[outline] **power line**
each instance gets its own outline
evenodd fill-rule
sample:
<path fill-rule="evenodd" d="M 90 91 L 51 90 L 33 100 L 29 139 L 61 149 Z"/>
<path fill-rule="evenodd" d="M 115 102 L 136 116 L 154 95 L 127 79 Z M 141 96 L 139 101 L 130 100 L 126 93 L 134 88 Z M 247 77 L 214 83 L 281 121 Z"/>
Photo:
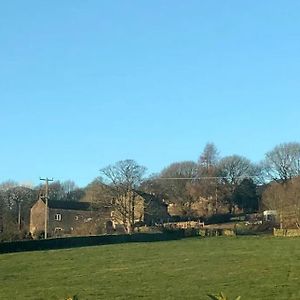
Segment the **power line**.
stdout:
<path fill-rule="evenodd" d="M 197 180 L 214 179 L 233 179 L 233 178 L 234 177 L 224 176 L 213 176 L 207 177 L 209 176 L 205 176 L 203 177 L 161 177 L 153 179 L 155 180 Z M 257 176 L 236 176 L 234 179 L 244 179 L 253 178 L 257 178 Z"/>

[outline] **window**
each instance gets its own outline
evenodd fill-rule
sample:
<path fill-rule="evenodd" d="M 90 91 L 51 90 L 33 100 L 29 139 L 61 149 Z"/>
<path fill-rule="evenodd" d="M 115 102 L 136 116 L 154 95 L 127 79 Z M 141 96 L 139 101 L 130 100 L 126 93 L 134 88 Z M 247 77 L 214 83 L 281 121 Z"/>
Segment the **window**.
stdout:
<path fill-rule="evenodd" d="M 92 220 L 92 218 L 91 217 L 84 219 L 85 224 L 87 222 L 93 221 Z"/>
<path fill-rule="evenodd" d="M 75 220 L 79 220 L 79 216 L 75 216 Z"/>
<path fill-rule="evenodd" d="M 61 214 L 56 214 L 55 213 L 54 218 L 56 221 L 61 221 L 62 217 Z"/>

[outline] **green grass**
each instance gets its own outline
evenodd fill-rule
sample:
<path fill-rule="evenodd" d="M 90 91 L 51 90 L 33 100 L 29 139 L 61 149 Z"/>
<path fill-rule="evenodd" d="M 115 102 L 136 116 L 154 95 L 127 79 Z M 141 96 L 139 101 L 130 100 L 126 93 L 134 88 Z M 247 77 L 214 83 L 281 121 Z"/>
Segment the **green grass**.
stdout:
<path fill-rule="evenodd" d="M 223 292 L 231 298 L 241 295 L 243 300 L 300 299 L 300 238 L 242 237 L 233 238 L 218 237 L 216 238 L 193 238 L 177 241 L 125 244 L 83 248 L 9 254 L 0 255 L 0 299 L 64 299 L 77 293 L 80 300 L 93 299 L 208 299 L 207 294 Z"/>

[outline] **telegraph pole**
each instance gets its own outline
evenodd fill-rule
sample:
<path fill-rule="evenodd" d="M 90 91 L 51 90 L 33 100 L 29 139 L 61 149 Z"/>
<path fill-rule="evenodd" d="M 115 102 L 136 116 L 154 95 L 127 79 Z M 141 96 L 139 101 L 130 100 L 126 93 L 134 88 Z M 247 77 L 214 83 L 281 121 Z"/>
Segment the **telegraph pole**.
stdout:
<path fill-rule="evenodd" d="M 216 185 L 215 190 L 215 212 L 217 215 L 218 209 L 218 189 Z"/>
<path fill-rule="evenodd" d="M 18 228 L 20 232 L 21 230 L 21 202 L 19 199 L 18 204 Z"/>
<path fill-rule="evenodd" d="M 41 181 L 45 181 L 45 205 L 44 222 L 44 238 L 47 239 L 48 223 L 48 196 L 49 182 L 54 180 L 52 179 L 54 178 L 49 179 L 48 177 L 44 178 L 40 178 Z"/>

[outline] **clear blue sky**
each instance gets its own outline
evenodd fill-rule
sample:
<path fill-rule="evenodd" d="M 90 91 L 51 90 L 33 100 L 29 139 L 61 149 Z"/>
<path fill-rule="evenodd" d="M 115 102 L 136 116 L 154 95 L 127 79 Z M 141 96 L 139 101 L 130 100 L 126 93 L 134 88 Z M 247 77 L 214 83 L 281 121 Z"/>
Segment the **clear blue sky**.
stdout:
<path fill-rule="evenodd" d="M 20 182 L 31 181 L 37 185 L 40 176 L 48 176 L 60 180 L 73 179 L 79 186 L 84 186 L 99 174 L 99 169 L 119 160 L 130 158 L 147 167 L 150 173 L 159 171 L 172 162 L 186 160 L 197 160 L 206 142 L 214 142 L 222 155 L 240 154 L 256 162 L 262 160 L 265 153 L 281 142 L 300 141 L 300 1 L 253 0 L 249 1 L 181 1 L 106 1 L 90 0 L 16 1 L 12 0 L 0 2 L 0 131 L 1 137 L 0 160 L 0 182 L 10 178 Z"/>

